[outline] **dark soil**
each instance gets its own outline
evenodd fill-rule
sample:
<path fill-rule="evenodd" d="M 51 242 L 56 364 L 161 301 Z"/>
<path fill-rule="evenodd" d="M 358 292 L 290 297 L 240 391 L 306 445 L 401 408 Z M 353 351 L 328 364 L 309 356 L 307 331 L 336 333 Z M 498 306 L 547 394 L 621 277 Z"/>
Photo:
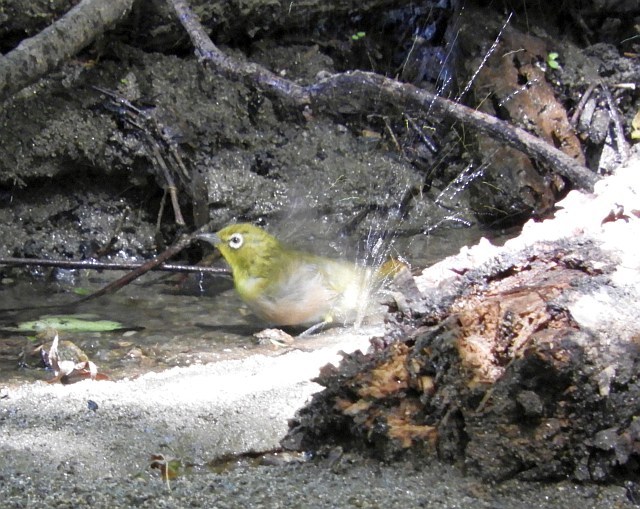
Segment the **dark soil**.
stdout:
<path fill-rule="evenodd" d="M 519 224 L 532 214 L 544 215 L 567 189 L 565 183 L 547 169 L 535 168 L 524 156 L 505 152 L 484 139 L 469 139 L 462 126 L 450 126 L 416 111 L 332 115 L 332 120 L 312 111 L 294 114 L 248 87 L 204 71 L 191 55 L 187 44 L 157 40 L 156 45 L 139 43 L 141 39 L 117 32 L 4 104 L 0 125 L 0 225 L 6 230 L 0 237 L 0 252 L 5 256 L 91 257 L 97 252 L 106 257 L 143 257 L 170 241 L 176 230 L 171 206 L 164 207 L 159 234 L 153 234 L 166 181 L 154 156 L 148 133 L 158 138 L 166 160 L 169 142 L 184 159 L 189 178 L 174 177 L 186 222 L 196 227 L 212 219 L 216 228 L 234 220 L 253 221 L 304 239 L 332 237 L 345 226 L 361 240 L 374 228 L 413 232 L 429 231 L 436 225 L 475 223 Z M 547 104 L 555 96 L 555 108 L 568 119 L 586 88 L 597 79 L 608 85 L 621 111 L 627 135 L 637 108 L 637 92 L 616 85 L 638 81 L 637 65 L 622 52 L 634 52 L 633 37 L 615 47 L 612 34 L 587 46 L 571 32 L 561 31 L 545 10 L 514 14 L 502 44 L 484 64 L 480 65 L 505 20 L 501 14 L 466 5 L 459 21 L 439 9 L 433 21 L 440 29 L 430 44 L 435 49 L 406 52 L 412 41 L 407 32 L 413 24 L 422 28 L 429 18 L 421 9 L 388 11 L 376 27 L 373 15 L 362 18 L 363 40 L 351 38 L 355 18 L 337 18 L 306 34 L 295 28 L 285 35 L 265 33 L 224 48 L 232 56 L 247 58 L 304 85 L 323 74 L 359 67 L 395 75 L 400 65 L 409 80 L 450 93 L 464 89 L 470 77 L 482 67 L 466 100 L 493 106 L 493 111 L 563 147 L 568 125 L 536 127 L 535 104 Z M 568 154 L 583 153 L 593 169 L 602 168 L 607 125 L 602 125 L 603 94 L 597 91 L 588 118 L 579 118 L 581 142 L 572 134 Z M 633 35 L 624 15 L 614 10 L 598 28 L 595 13 L 583 12 L 594 30 L 618 22 L 620 40 Z M 525 44 L 527 53 L 493 71 L 501 55 Z M 140 110 L 133 124 L 128 109 L 95 87 L 109 91 Z M 545 61 L 549 52 L 558 50 L 560 69 L 549 69 Z M 428 66 L 444 69 L 451 80 L 444 84 Z M 513 98 L 530 103 L 522 118 L 514 114 L 518 104 Z M 446 60 L 430 58 L 448 46 L 452 51 Z M 527 64 L 538 72 L 535 76 L 522 69 Z M 141 21 L 137 11 L 129 22 Z M 526 23 L 540 22 L 527 31 Z"/>

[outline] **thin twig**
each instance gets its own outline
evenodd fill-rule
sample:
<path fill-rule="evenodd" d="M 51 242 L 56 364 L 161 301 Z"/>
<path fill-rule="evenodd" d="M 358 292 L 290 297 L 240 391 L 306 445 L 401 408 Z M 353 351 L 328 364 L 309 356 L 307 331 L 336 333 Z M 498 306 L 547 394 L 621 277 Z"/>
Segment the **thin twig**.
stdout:
<path fill-rule="evenodd" d="M 30 309 L 55 309 L 71 307 L 84 303 L 115 292 L 151 270 L 163 270 L 157 268 L 162 266 L 164 262 L 181 251 L 193 242 L 199 234 L 210 231 L 210 225 L 207 224 L 190 234 L 181 236 L 175 243 L 155 258 L 138 266 L 132 271 L 115 281 L 108 284 L 95 292 L 76 300 L 67 303 L 39 306 Z M 15 311 L 20 311 L 25 308 L 2 308 L 0 312 Z"/>
<path fill-rule="evenodd" d="M 206 225 L 190 234 L 181 236 L 175 243 L 153 259 L 143 264 L 127 274 L 97 291 L 82 298 L 72 304 L 77 304 L 98 298 L 99 297 L 113 293 L 148 272 L 160 266 L 167 260 L 177 254 L 192 243 L 199 234 L 209 231 L 209 225 Z"/>
<path fill-rule="evenodd" d="M 164 211 L 166 204 L 166 200 L 168 193 L 168 189 L 167 191 L 166 186 L 163 190 L 163 194 L 159 206 L 158 213 L 156 218 L 156 222 L 155 235 L 159 235 L 161 229 L 162 223 L 162 219 Z"/>
<path fill-rule="evenodd" d="M 389 120 L 387 116 L 381 116 L 382 120 L 383 120 L 386 130 L 390 136 L 397 151 L 404 156 L 405 156 L 404 150 L 400 144 L 390 124 Z"/>
<path fill-rule="evenodd" d="M 26 258 L 0 258 L 0 265 L 19 267 L 29 266 L 48 267 L 53 267 L 72 270 L 100 270 L 127 271 L 139 269 L 144 263 L 124 263 L 102 262 L 91 260 L 76 261 L 74 260 L 58 260 Z M 179 273 L 199 273 L 230 274 L 229 269 L 194 265 L 168 264 L 163 263 L 150 269 L 156 271 Z"/>
<path fill-rule="evenodd" d="M 438 153 L 438 148 L 433 140 L 426 135 L 424 133 L 422 129 L 410 116 L 405 114 L 404 116 L 410 125 L 422 141 L 433 154 Z"/>
<path fill-rule="evenodd" d="M 578 122 L 579 118 L 582 113 L 587 102 L 598 85 L 597 83 L 592 83 L 586 90 L 580 100 L 570 120 L 571 126 L 576 126 Z"/>
<path fill-rule="evenodd" d="M 605 96 L 610 114 L 613 124 L 617 148 L 618 146 L 618 153 L 622 161 L 628 160 L 630 156 L 630 148 L 625 138 L 622 120 L 619 113 L 612 95 L 606 84 L 601 83 L 601 87 Z"/>
<path fill-rule="evenodd" d="M 150 148 L 152 158 L 161 171 L 165 181 L 165 189 L 169 194 L 174 213 L 174 217 L 177 225 L 182 226 L 186 226 L 179 204 L 177 193 L 177 189 L 170 171 L 162 156 L 159 145 L 155 139 L 146 131 L 144 133 Z"/>
<path fill-rule="evenodd" d="M 181 182 L 186 186 L 190 177 L 174 142 L 167 134 L 168 130 L 152 115 L 134 105 L 127 99 L 112 91 L 95 85 L 93 88 L 107 96 L 117 108 L 120 117 L 129 125 L 134 127 L 143 136 L 146 143 L 145 147 L 156 168 L 156 172 L 164 179 L 164 191 L 169 194 L 174 214 L 175 221 L 178 226 L 186 226 L 180 207 L 178 196 L 178 189 L 174 182 L 172 173 L 163 156 L 163 148 L 157 140 L 160 139 L 170 155 L 170 159 L 177 164 L 178 170 L 173 172 L 179 176 Z M 161 213 L 164 206 L 164 200 L 161 205 Z M 163 217 L 160 212 L 158 218 Z"/>

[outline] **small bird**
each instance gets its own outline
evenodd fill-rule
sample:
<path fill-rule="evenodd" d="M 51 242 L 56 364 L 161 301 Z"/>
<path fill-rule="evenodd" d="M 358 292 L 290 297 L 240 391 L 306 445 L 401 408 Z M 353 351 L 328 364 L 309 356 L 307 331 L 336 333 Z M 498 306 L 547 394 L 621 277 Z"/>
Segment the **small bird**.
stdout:
<path fill-rule="evenodd" d="M 329 258 L 287 248 L 276 238 L 257 226 L 247 223 L 231 224 L 214 234 L 200 234 L 196 238 L 207 241 L 219 249 L 232 271 L 235 288 L 242 299 L 256 315 L 273 325 L 280 326 L 313 325 L 303 335 L 310 333 L 331 322 L 352 323 L 363 318 L 367 312 L 371 295 L 381 283 L 371 269 L 342 260 Z"/>

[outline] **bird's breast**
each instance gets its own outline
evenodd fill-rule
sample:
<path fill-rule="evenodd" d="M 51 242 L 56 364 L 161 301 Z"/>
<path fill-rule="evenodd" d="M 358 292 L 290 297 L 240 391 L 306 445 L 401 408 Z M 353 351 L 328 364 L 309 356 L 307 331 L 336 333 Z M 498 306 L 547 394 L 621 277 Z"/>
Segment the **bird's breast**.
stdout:
<path fill-rule="evenodd" d="M 365 272 L 354 266 L 340 262 L 315 258 L 310 261 L 306 260 L 297 260 L 289 265 L 287 269 L 271 279 L 247 278 L 237 288 L 241 296 L 255 314 L 273 325 L 310 325 L 329 320 L 348 322 L 354 321 L 362 310 L 366 308 L 368 301 L 368 294 L 365 287 Z"/>
<path fill-rule="evenodd" d="M 253 302 L 247 302 L 254 312 L 263 319 L 275 325 L 299 325 L 314 324 L 327 319 L 331 313 L 337 294 L 328 286 L 319 272 L 312 267 L 299 267 L 267 287 Z"/>

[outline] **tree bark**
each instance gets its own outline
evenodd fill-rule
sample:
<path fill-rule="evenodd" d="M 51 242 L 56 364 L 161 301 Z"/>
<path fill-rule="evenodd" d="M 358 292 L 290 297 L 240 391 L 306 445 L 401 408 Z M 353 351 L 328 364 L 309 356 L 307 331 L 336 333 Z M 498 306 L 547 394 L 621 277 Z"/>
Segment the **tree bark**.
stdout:
<path fill-rule="evenodd" d="M 22 41 L 18 46 L 0 60 L 0 102 L 43 76 L 90 44 L 97 37 L 124 17 L 130 9 L 134 0 L 113 0 L 106 2 L 99 0 L 83 0 L 60 19 L 33 37 Z"/>

